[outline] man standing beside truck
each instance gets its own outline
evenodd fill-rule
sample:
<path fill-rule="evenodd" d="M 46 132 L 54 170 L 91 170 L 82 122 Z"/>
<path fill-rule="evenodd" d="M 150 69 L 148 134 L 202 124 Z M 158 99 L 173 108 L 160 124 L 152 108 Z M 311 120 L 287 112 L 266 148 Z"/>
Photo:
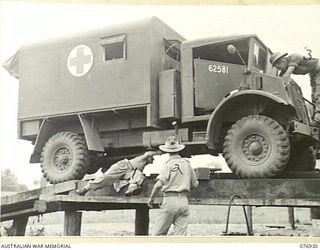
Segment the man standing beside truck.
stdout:
<path fill-rule="evenodd" d="M 320 127 L 320 63 L 319 59 L 313 58 L 311 56 L 307 57 L 303 56 L 299 54 L 293 54 L 287 57 L 288 53 L 284 53 L 276 52 L 270 58 L 270 63 L 280 71 L 280 76 L 285 77 L 290 77 L 291 74 L 295 74 L 302 75 L 309 74 L 312 93 L 312 102 L 315 106 L 315 110 L 313 120 L 310 125 Z"/>
<path fill-rule="evenodd" d="M 190 191 L 190 187 L 196 187 L 199 185 L 196 175 L 189 162 L 181 157 L 178 152 L 182 151 L 185 147 L 184 145 L 180 144 L 175 136 L 169 137 L 164 145 L 159 146 L 160 150 L 169 154 L 169 159 L 162 167 L 159 175 L 157 178 L 158 180 L 152 191 L 147 205 L 151 208 L 153 207 L 154 198 L 159 191 L 162 191 L 164 197 L 160 209 L 158 220 L 156 224 L 155 235 L 167 235 L 172 223 L 174 226 L 174 231 L 175 235 L 187 235 L 187 230 L 189 215 L 189 209 L 187 193 Z"/>

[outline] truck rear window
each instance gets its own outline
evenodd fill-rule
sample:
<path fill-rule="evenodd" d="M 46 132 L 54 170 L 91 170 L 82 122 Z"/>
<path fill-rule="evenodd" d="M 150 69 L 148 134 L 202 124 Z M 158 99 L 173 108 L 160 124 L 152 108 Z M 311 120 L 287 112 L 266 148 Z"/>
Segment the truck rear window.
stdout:
<path fill-rule="evenodd" d="M 121 35 L 114 36 L 103 38 L 102 37 L 101 44 L 103 48 L 103 60 L 105 61 L 109 61 L 119 59 L 125 59 L 126 57 L 126 38 L 125 34 L 121 34 Z"/>

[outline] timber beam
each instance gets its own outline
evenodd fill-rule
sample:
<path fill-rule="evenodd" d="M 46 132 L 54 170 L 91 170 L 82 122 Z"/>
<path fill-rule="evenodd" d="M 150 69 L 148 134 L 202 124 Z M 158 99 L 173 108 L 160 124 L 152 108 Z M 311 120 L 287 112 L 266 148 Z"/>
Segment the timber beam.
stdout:
<path fill-rule="evenodd" d="M 189 195 L 190 204 L 199 205 L 229 205 L 231 196 L 236 195 L 241 198 L 234 199 L 232 205 L 241 206 L 270 206 L 293 207 L 320 207 L 320 178 L 316 178 L 296 179 L 258 179 L 220 178 L 218 174 L 216 179 L 205 180 L 201 180 L 198 188 L 191 191 Z M 31 216 L 58 211 L 94 211 L 124 209 L 136 209 L 147 204 L 148 198 L 156 181 L 148 179 L 144 183 L 143 190 L 141 194 L 137 196 L 129 197 L 124 196 L 125 188 L 117 193 L 112 186 L 108 186 L 103 189 L 94 192 L 90 191 L 84 196 L 80 196 L 76 195 L 75 190 L 79 187 L 83 186 L 86 182 L 78 181 L 70 181 L 43 188 L 8 196 L 1 197 L 1 221 L 8 220 L 23 216 Z M 157 206 L 162 201 L 159 196 L 156 200 Z"/>

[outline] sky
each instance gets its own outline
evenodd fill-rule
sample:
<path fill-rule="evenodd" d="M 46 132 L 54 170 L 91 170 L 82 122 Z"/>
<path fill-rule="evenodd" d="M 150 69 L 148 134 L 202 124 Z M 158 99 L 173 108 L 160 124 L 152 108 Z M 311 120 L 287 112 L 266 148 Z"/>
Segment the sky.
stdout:
<path fill-rule="evenodd" d="M 261 6 L 245 5 L 171 6 L 165 5 L 160 6 L 140 5 L 77 4 L 73 3 L 68 4 L 24 2 L 12 2 L 0 1 L 1 15 L 1 47 L 0 58 L 1 64 L 16 52 L 23 44 L 35 42 L 79 32 L 131 21 L 156 15 L 188 40 L 198 38 L 240 34 L 257 34 L 262 41 L 273 51 L 306 54 L 305 47 L 311 48 L 313 57 L 320 58 L 320 5 L 292 5 L 288 6 L 274 5 Z M 33 147 L 30 142 L 17 139 L 18 80 L 11 76 L 1 66 L 0 73 L 1 80 L 0 87 L 0 115 L 1 119 L 0 128 L 0 166 L 1 170 L 8 168 L 17 176 L 19 181 L 31 187 L 35 186 L 33 181 L 39 181 L 41 173 L 39 164 L 29 164 L 29 160 Z M 310 99 L 310 93 L 309 80 L 307 76 L 293 76 L 300 85 L 306 98 Z"/>

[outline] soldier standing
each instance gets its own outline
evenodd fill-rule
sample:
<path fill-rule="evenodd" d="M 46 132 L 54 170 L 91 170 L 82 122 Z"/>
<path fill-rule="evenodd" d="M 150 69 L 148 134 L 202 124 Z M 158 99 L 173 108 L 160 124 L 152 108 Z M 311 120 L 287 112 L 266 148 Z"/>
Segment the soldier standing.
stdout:
<path fill-rule="evenodd" d="M 167 235 L 172 223 L 174 226 L 174 231 L 175 235 L 187 235 L 187 230 L 189 215 L 189 208 L 187 194 L 191 187 L 198 187 L 198 182 L 195 173 L 189 162 L 181 157 L 178 152 L 184 149 L 185 146 L 179 143 L 175 136 L 169 137 L 164 145 L 159 146 L 160 150 L 169 154 L 169 160 L 163 165 L 159 175 L 157 178 L 158 180 L 152 191 L 147 205 L 151 208 L 153 207 L 154 198 L 160 190 L 163 192 L 163 201 L 160 208 L 158 220 L 156 224 L 155 235 Z"/>
<path fill-rule="evenodd" d="M 312 102 L 315 106 L 315 111 L 313 120 L 310 125 L 320 127 L 320 64 L 319 59 L 313 58 L 310 55 L 308 58 L 303 56 L 299 54 L 293 54 L 287 57 L 288 53 L 284 53 L 276 52 L 270 58 L 270 63 L 280 71 L 280 76 L 285 77 L 289 77 L 292 73 L 295 74 L 302 75 L 309 74 L 310 78 L 310 83 L 312 91 Z"/>

